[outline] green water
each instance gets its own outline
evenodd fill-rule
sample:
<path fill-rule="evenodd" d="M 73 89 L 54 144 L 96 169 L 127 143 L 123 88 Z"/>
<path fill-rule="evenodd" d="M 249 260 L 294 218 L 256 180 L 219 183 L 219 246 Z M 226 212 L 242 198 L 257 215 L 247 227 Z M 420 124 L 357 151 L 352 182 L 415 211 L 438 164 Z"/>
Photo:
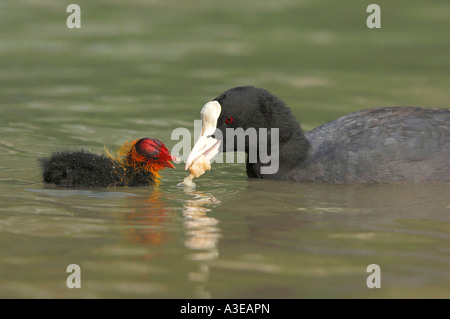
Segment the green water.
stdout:
<path fill-rule="evenodd" d="M 192 131 L 202 105 L 229 88 L 240 85 L 264 87 L 285 100 L 306 130 L 355 110 L 381 106 L 412 105 L 447 108 L 450 97 L 449 84 L 450 42 L 447 35 L 450 24 L 450 4 L 446 1 L 376 1 L 382 8 L 382 29 L 372 31 L 365 26 L 367 4 L 372 2 L 308 0 L 256 1 L 159 0 L 149 1 L 75 1 L 82 8 L 82 29 L 66 28 L 66 6 L 74 1 L 1 0 L 0 7 L 0 298 L 106 298 L 110 297 L 169 298 L 391 298 L 450 297 L 450 185 L 403 185 L 339 186 L 248 180 L 243 164 L 217 164 L 197 181 L 197 189 L 188 191 L 176 185 L 187 175 L 180 163 L 175 170 L 163 170 L 161 186 L 154 188 L 63 190 L 42 185 L 37 158 L 48 155 L 52 150 L 83 146 L 95 152 L 118 147 L 126 141 L 146 136 L 161 139 L 170 149 L 179 141 L 170 139 L 173 129 L 184 126 Z M 366 266 L 377 263 L 381 269 L 381 289 L 368 289 Z M 66 285 L 68 264 L 81 266 L 81 289 L 69 289 Z"/>

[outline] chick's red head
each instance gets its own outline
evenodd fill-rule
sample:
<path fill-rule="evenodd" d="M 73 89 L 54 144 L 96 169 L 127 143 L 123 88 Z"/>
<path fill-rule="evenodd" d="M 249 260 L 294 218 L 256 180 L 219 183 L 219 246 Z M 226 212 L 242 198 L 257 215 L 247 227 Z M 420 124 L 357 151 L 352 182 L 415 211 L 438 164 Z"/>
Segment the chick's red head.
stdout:
<path fill-rule="evenodd" d="M 162 142 L 156 139 L 148 138 L 141 138 L 133 143 L 133 146 L 130 152 L 130 157 L 131 161 L 135 164 L 142 164 L 148 169 L 155 171 L 161 170 L 166 167 L 175 169 L 175 166 L 169 161 L 179 161 L 179 158 L 170 154 L 169 150 L 165 146 Z"/>

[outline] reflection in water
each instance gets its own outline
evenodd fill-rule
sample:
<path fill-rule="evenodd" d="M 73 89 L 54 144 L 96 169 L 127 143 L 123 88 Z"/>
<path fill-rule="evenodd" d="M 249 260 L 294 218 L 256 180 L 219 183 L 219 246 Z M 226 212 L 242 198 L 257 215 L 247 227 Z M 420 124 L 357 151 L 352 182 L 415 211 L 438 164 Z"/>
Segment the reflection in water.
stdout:
<path fill-rule="evenodd" d="M 206 263 L 219 257 L 218 242 L 221 236 L 221 231 L 218 226 L 219 222 L 216 218 L 211 217 L 206 214 L 212 210 L 207 206 L 221 202 L 212 195 L 198 191 L 194 191 L 185 189 L 185 193 L 191 197 L 183 202 L 183 220 L 182 225 L 185 233 L 184 245 L 189 250 L 188 259 L 198 262 L 196 271 L 188 272 L 188 280 L 196 284 L 194 291 L 197 297 L 204 298 L 210 298 L 211 294 L 207 291 L 203 285 L 208 280 L 209 274 L 209 265 Z M 133 201 L 134 209 L 132 213 L 125 213 L 125 219 L 130 227 L 126 229 L 125 236 L 126 240 L 130 242 L 146 245 L 159 246 L 167 245 L 171 240 L 171 229 L 173 232 L 174 210 L 165 199 L 165 193 L 158 188 L 154 188 L 148 198 L 143 201 Z M 151 259 L 162 256 L 157 253 L 145 254 L 145 259 Z"/>
<path fill-rule="evenodd" d="M 164 225 L 170 223 L 172 219 L 170 214 L 171 208 L 167 207 L 166 203 L 161 200 L 161 193 L 159 189 L 155 187 L 149 196 L 145 201 L 145 203 L 139 203 L 140 206 L 135 209 L 133 213 L 126 214 L 125 217 L 129 222 L 133 223 L 133 227 L 129 228 L 126 234 L 128 241 L 149 245 L 161 245 L 168 241 L 170 237 L 169 234 Z"/>
<path fill-rule="evenodd" d="M 185 218 L 183 223 L 186 233 L 185 246 L 191 250 L 196 251 L 189 255 L 189 259 L 199 261 L 210 261 L 215 259 L 219 256 L 218 245 L 219 238 L 221 237 L 220 230 L 218 226 L 219 221 L 215 218 L 207 216 L 207 212 L 212 210 L 204 206 L 207 206 L 212 203 L 221 203 L 212 195 L 197 191 L 191 191 L 185 190 L 186 193 L 195 197 L 191 200 L 187 200 L 184 206 L 183 214 Z M 200 283 L 205 283 L 209 276 L 209 266 L 205 263 L 199 263 L 197 272 L 191 272 L 187 275 L 190 281 Z M 210 292 L 206 290 L 204 286 L 201 284 L 195 287 L 195 292 L 199 298 L 211 298 Z"/>
<path fill-rule="evenodd" d="M 183 214 L 185 218 L 184 223 L 184 227 L 186 230 L 186 234 L 185 247 L 196 251 L 203 250 L 206 252 L 197 252 L 190 255 L 190 259 L 197 260 L 209 260 L 217 258 L 218 254 L 217 244 L 220 237 L 220 231 L 217 225 L 219 221 L 212 217 L 206 215 L 211 209 L 203 207 L 212 203 L 221 203 L 212 195 L 206 194 L 202 192 L 186 191 L 186 193 L 194 196 L 194 199 L 186 201 L 184 208 Z"/>
<path fill-rule="evenodd" d="M 220 231 L 217 225 L 219 221 L 212 217 L 206 215 L 211 209 L 204 207 L 212 203 L 221 203 L 213 195 L 195 191 L 189 191 L 185 190 L 186 194 L 193 196 L 195 198 L 184 201 L 183 214 L 184 217 L 183 226 L 186 231 L 185 247 L 197 251 L 189 256 L 190 260 L 211 260 L 218 256 L 217 244 L 220 237 Z M 125 219 L 133 226 L 128 229 L 126 234 L 128 241 L 144 244 L 155 245 L 163 245 L 170 237 L 167 230 L 167 226 L 173 222 L 173 207 L 171 207 L 162 199 L 164 194 L 156 187 L 144 202 L 134 202 L 136 206 L 133 212 L 125 214 Z"/>

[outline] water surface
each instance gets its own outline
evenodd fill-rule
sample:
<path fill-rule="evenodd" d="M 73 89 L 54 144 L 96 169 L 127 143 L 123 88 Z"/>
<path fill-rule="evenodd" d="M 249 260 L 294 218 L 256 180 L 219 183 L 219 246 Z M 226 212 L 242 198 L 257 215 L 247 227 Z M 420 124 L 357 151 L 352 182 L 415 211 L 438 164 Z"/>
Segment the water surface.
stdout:
<path fill-rule="evenodd" d="M 195 191 L 176 186 L 187 175 L 180 163 L 175 170 L 164 170 L 160 187 L 67 190 L 42 185 L 38 159 L 56 149 L 86 148 L 95 152 L 118 148 L 123 142 L 146 136 L 160 139 L 171 149 L 178 141 L 170 139 L 173 129 L 184 126 L 192 131 L 202 105 L 234 85 L 252 85 L 267 88 L 285 100 L 306 130 L 350 112 L 378 106 L 411 105 L 446 108 L 450 99 L 448 73 L 450 42 L 442 37 L 449 26 L 449 4 L 441 1 L 378 1 L 383 11 L 382 30 L 369 30 L 365 25 L 365 7 L 358 1 L 229 1 L 225 3 L 200 0 L 185 2 L 177 1 L 77 1 L 82 9 L 82 29 L 70 31 L 65 25 L 67 2 L 5 0 L 0 5 L 0 298 L 111 298 L 341 298 L 450 297 L 450 189 L 448 184 L 324 185 L 253 180 L 247 179 L 243 164 L 218 164 L 198 180 Z M 66 288 L 66 266 L 77 263 L 82 269 L 82 289 Z M 382 288 L 368 290 L 366 267 L 371 264 L 381 265 Z"/>

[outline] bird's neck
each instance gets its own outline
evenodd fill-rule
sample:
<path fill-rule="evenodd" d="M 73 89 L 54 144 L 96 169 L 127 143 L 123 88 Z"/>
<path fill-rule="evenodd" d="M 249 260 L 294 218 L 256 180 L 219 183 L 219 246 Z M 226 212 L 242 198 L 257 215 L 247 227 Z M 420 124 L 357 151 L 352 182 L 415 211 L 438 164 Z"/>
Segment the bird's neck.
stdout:
<path fill-rule="evenodd" d="M 310 145 L 303 132 L 299 124 L 296 122 L 292 127 L 288 128 L 289 132 L 285 132 L 280 130 L 278 146 L 273 143 L 268 142 L 269 150 L 264 150 L 258 149 L 258 155 L 256 163 L 250 163 L 250 157 L 247 153 L 246 165 L 246 169 L 248 177 L 255 178 L 278 179 L 285 179 L 284 174 L 301 165 L 305 160 L 309 151 Z M 268 136 L 269 142 L 272 136 Z"/>

